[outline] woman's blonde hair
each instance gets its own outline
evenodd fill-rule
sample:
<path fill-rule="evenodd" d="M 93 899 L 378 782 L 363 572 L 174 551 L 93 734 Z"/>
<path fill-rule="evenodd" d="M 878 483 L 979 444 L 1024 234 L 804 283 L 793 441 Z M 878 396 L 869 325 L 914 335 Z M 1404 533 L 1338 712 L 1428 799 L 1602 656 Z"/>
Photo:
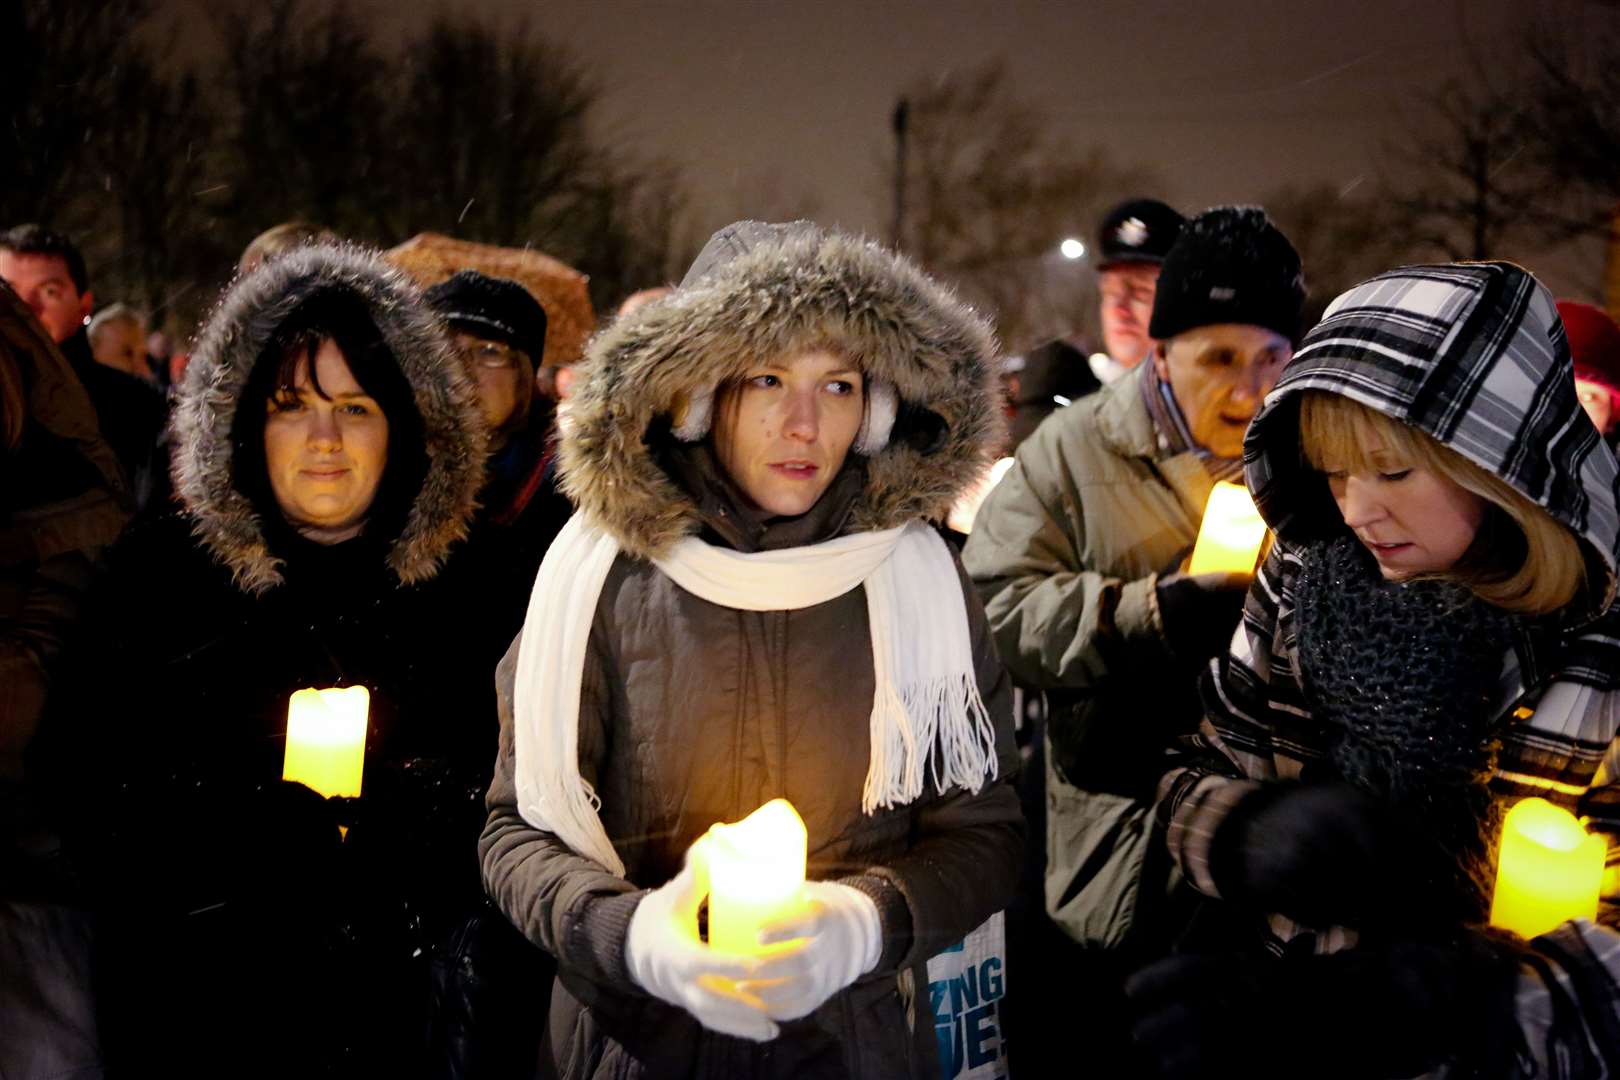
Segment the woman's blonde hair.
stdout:
<path fill-rule="evenodd" d="M 1586 586 L 1588 568 L 1575 534 L 1506 482 L 1425 433 L 1344 396 L 1314 389 L 1301 394 L 1299 425 L 1302 450 L 1308 463 L 1320 472 L 1376 470 L 1371 449 L 1381 447 L 1409 465 L 1426 469 L 1485 500 L 1488 510 L 1472 545 L 1452 569 L 1432 576 L 1455 580 L 1489 603 L 1515 613 L 1530 615 L 1549 614 L 1569 604 Z"/>

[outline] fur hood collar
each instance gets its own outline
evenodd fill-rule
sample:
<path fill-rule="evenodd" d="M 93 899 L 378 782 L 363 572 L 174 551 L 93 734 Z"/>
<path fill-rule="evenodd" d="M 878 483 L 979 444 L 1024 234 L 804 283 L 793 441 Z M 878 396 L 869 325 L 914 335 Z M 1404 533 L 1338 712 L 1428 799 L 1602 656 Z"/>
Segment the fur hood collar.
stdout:
<path fill-rule="evenodd" d="M 260 593 L 282 583 L 281 561 L 270 551 L 258 511 L 233 482 L 231 434 L 236 410 L 255 363 L 277 327 L 304 301 L 327 290 L 348 291 L 363 301 L 411 387 L 424 430 L 427 471 L 401 531 L 388 548 L 387 564 L 401 583 L 409 584 L 432 578 L 452 545 L 465 536 L 484 472 L 485 433 L 474 387 L 435 319 L 406 277 L 371 251 L 352 245 L 319 245 L 301 249 L 271 261 L 229 287 L 198 338 L 174 408 L 174 481 L 197 536 L 247 593 Z"/>
<path fill-rule="evenodd" d="M 994 393 L 995 338 L 988 322 L 909 261 L 862 239 L 799 223 L 779 227 L 744 221 L 717 233 L 679 289 L 615 322 L 589 343 L 575 391 L 561 411 L 560 473 L 564 490 L 632 555 L 651 558 L 699 528 L 699 509 L 658 463 L 655 444 L 695 401 L 707 399 L 717 385 L 741 376 L 758 360 L 818 345 L 845 352 L 869 381 L 890 384 L 898 397 L 898 415 L 886 446 L 867 457 L 865 486 L 857 499 L 846 531 L 882 530 L 916 520 L 942 519 L 959 494 L 983 475 L 1000 443 L 1002 424 Z"/>

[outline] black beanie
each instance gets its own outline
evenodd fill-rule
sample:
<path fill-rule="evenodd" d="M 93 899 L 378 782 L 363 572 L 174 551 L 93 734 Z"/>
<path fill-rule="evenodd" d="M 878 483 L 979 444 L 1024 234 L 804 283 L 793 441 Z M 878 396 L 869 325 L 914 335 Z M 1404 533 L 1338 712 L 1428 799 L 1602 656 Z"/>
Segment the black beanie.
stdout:
<path fill-rule="evenodd" d="M 534 368 L 542 364 L 547 326 L 546 312 L 526 288 L 517 282 L 489 276 L 473 270 L 463 270 L 423 293 L 427 303 L 453 327 L 467 330 L 479 336 L 501 341 L 527 354 Z"/>
<path fill-rule="evenodd" d="M 1299 336 L 1305 289 L 1300 258 L 1295 248 L 1259 207 L 1221 207 L 1207 210 L 1188 221 L 1164 261 L 1159 277 L 1148 334 L 1161 342 L 1189 330 L 1210 324 L 1242 324 L 1263 327 L 1294 341 Z"/>

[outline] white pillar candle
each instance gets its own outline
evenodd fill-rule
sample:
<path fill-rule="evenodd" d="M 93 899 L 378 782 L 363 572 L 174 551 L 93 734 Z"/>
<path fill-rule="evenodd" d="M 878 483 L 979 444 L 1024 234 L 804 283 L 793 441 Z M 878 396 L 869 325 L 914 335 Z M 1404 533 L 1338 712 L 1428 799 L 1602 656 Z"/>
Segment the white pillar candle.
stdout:
<path fill-rule="evenodd" d="M 1539 797 L 1523 799 L 1510 810 L 1504 822 L 1490 924 L 1530 938 L 1548 931 L 1572 918 L 1596 918 L 1606 858 L 1606 838 L 1600 834 L 1588 834 L 1573 814 Z"/>
<path fill-rule="evenodd" d="M 749 955 L 759 953 L 758 932 L 768 923 L 793 913 L 803 901 L 807 856 L 807 830 L 798 813 L 787 799 L 774 799 L 740 822 L 711 826 L 708 849 L 710 880 L 708 935 L 710 947 L 726 952 Z"/>
<path fill-rule="evenodd" d="M 369 691 L 363 685 L 337 689 L 301 689 L 292 694 L 289 705 L 283 779 L 303 783 L 324 796 L 359 797 L 361 787 L 369 706 Z"/>
<path fill-rule="evenodd" d="M 1252 574 L 1267 531 L 1264 522 L 1244 485 L 1223 481 L 1216 483 L 1207 501 L 1200 530 L 1187 572 L 1193 574 L 1222 572 Z"/>

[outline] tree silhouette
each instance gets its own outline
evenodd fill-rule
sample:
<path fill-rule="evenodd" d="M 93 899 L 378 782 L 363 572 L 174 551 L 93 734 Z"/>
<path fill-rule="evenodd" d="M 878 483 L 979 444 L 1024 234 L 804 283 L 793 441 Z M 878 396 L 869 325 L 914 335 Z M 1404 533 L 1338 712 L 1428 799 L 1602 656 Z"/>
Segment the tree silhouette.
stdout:
<path fill-rule="evenodd" d="M 1058 245 L 1065 236 L 1089 237 L 1109 202 L 1142 190 L 1150 180 L 1146 170 L 1118 167 L 1099 149 L 1077 150 L 1052 135 L 1044 115 L 1012 92 L 1003 62 L 993 61 L 969 71 L 918 82 L 907 93 L 905 213 L 899 232 L 899 245 L 931 271 L 957 284 L 966 295 L 995 313 L 1003 341 L 1020 348 L 1075 329 L 1092 314 L 1091 283 L 1079 265 L 1057 256 Z"/>
<path fill-rule="evenodd" d="M 235 0 L 211 12 L 216 43 L 205 66 L 176 64 L 150 25 L 147 0 L 76 4 L 25 0 L 0 10 L 0 85 L 8 128 L 0 137 L 0 225 L 41 219 L 71 234 L 87 252 L 100 299 L 125 298 L 183 326 L 202 316 L 250 238 L 279 221 L 306 218 L 354 240 L 387 246 L 428 229 L 499 244 L 540 247 L 586 271 L 598 306 L 669 277 L 671 261 L 684 251 L 679 224 L 684 207 L 679 178 L 670 167 L 607 148 L 591 121 L 598 90 L 568 57 L 536 33 L 446 14 L 387 49 L 341 0 L 324 7 L 301 0 Z"/>

